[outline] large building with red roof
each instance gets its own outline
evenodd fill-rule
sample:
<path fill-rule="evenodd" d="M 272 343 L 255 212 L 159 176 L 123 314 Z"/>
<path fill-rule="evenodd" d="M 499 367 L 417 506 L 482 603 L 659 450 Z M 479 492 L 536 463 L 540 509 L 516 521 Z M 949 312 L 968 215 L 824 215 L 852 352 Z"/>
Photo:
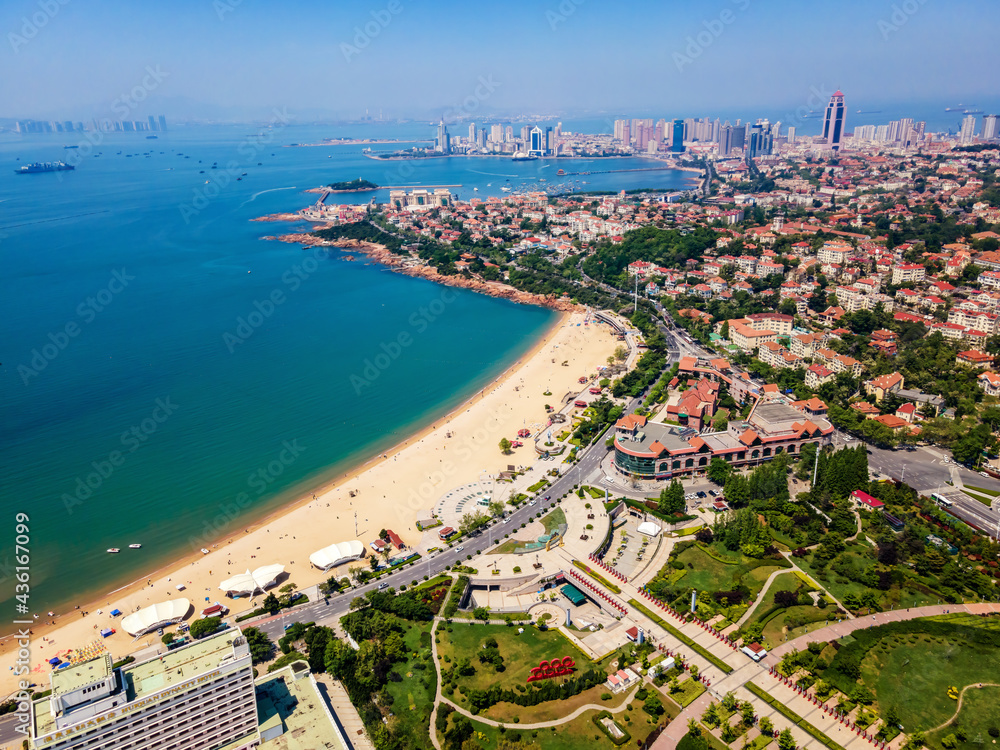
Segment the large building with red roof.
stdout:
<path fill-rule="evenodd" d="M 719 432 L 699 432 L 691 427 L 650 422 L 645 417 L 630 415 L 616 423 L 614 440 L 615 454 L 613 464 L 617 472 L 630 478 L 649 479 L 665 479 L 704 472 L 713 458 L 721 458 L 733 466 L 755 465 L 770 460 L 784 452 L 796 457 L 807 444 L 828 445 L 834 429 L 826 419 L 817 415 L 807 415 L 792 406 L 785 397 L 777 393 L 766 393 L 758 399 L 747 419 L 730 422 L 726 430 Z"/>

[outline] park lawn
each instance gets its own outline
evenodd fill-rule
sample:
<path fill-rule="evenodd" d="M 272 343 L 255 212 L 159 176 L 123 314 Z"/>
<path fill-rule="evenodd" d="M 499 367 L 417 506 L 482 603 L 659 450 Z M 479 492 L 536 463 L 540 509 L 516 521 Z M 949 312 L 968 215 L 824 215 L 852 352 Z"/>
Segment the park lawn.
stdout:
<path fill-rule="evenodd" d="M 828 570 L 825 579 L 819 575 L 817 569 L 812 563 L 812 556 L 805 558 L 796 558 L 796 564 L 806 572 L 826 591 L 841 602 L 849 594 L 860 596 L 868 589 L 863 584 L 844 578 L 833 572 Z"/>
<path fill-rule="evenodd" d="M 775 577 L 767 591 L 764 598 L 758 605 L 752 616 L 749 619 L 746 624 L 753 624 L 761 622 L 763 618 L 770 616 L 769 610 L 774 606 L 774 593 L 778 591 L 796 591 L 802 583 L 801 579 L 795 574 L 795 571 L 788 571 Z"/>
<path fill-rule="evenodd" d="M 817 628 L 816 623 L 823 623 L 828 621 L 831 616 L 835 616 L 836 608 L 829 606 L 823 609 L 810 605 L 798 605 L 780 611 L 765 624 L 763 632 L 764 638 L 772 647 L 780 644 L 786 637 L 790 640 Z M 786 633 L 784 629 L 790 622 L 794 623 Z"/>
<path fill-rule="evenodd" d="M 545 530 L 545 534 L 550 534 L 557 529 L 559 525 L 567 524 L 566 516 L 562 508 L 556 508 L 548 514 L 539 519 Z"/>
<path fill-rule="evenodd" d="M 600 705 L 610 709 L 621 705 L 628 697 L 630 693 L 621 693 L 613 696 L 611 700 L 605 701 L 601 699 L 601 695 L 608 692 L 607 685 L 601 684 L 570 698 L 560 701 L 552 701 L 527 707 L 505 702 L 498 703 L 480 714 L 485 718 L 512 724 L 515 717 L 519 718 L 520 723 L 534 723 L 555 720 L 567 715 L 578 708 L 589 704 Z"/>
<path fill-rule="evenodd" d="M 707 690 L 704 684 L 694 679 L 690 678 L 679 683 L 679 690 L 675 693 L 670 693 L 669 688 L 665 685 L 663 690 L 664 694 L 676 702 L 682 707 L 686 707 L 695 700 Z"/>
<path fill-rule="evenodd" d="M 458 677 L 458 688 L 452 699 L 464 706 L 467 702 L 460 688 L 485 690 L 497 684 L 504 689 L 513 689 L 517 684 L 524 685 L 532 667 L 537 666 L 540 661 L 570 656 L 576 661 L 578 674 L 590 666 L 590 659 L 556 629 L 540 631 L 533 627 L 526 627 L 520 635 L 515 627 L 496 625 L 462 624 L 456 621 L 451 627 L 453 632 L 448 632 L 448 626 L 439 627 L 437 632 L 440 638 L 438 648 L 439 656 L 450 657 L 452 665 L 457 660 L 470 658 L 476 670 L 475 675 Z M 504 660 L 505 671 L 498 673 L 489 665 L 480 663 L 477 656 L 485 640 L 491 636 L 496 639 L 500 653 Z M 565 682 L 566 677 L 552 679 Z"/>
<path fill-rule="evenodd" d="M 956 720 L 939 730 L 926 735 L 929 748 L 943 748 L 941 740 L 957 731 L 955 725 L 960 727 L 966 738 L 965 742 L 958 740 L 955 750 L 980 750 L 984 745 L 995 741 L 988 733 L 989 728 L 1000 728 L 1000 687 L 985 687 L 981 689 L 973 688 L 965 692 L 961 710 Z M 950 710 L 957 709 L 957 701 L 948 700 Z"/>
<path fill-rule="evenodd" d="M 988 489 L 976 486 L 970 485 L 965 485 L 965 488 L 972 490 L 976 492 L 993 497 L 996 497 L 1000 496 L 1000 491 Z"/>
<path fill-rule="evenodd" d="M 393 699 L 392 710 L 402 728 L 396 736 L 409 738 L 409 748 L 427 748 L 430 742 L 429 731 L 430 714 L 433 709 L 436 690 L 436 675 L 431 648 L 431 622 L 411 623 L 402 620 L 406 627 L 403 637 L 408 657 L 406 661 L 393 666 L 403 679 L 399 682 L 387 681 L 386 689 Z M 414 668 L 416 664 L 423 664 L 423 669 Z"/>
<path fill-rule="evenodd" d="M 745 584 L 751 591 L 751 595 L 754 599 L 763 587 L 763 583 L 772 572 L 783 567 L 789 567 L 787 562 L 783 565 L 776 561 L 772 564 L 759 565 L 760 561 L 740 555 L 734 556 L 723 549 L 720 552 L 721 545 L 712 545 L 712 553 L 719 556 L 727 555 L 725 563 L 708 554 L 695 544 L 684 550 L 677 556 L 677 560 L 685 565 L 692 565 L 680 580 L 681 585 L 693 587 L 700 592 L 708 593 L 732 590 L 737 584 L 737 580 L 741 575 Z"/>
<path fill-rule="evenodd" d="M 955 686 L 960 690 L 967 685 L 980 682 L 997 682 L 1000 674 L 1000 651 L 970 643 L 962 639 L 917 634 L 915 642 L 911 642 L 911 636 L 888 636 L 867 653 L 862 663 L 862 679 L 885 704 L 882 708 L 894 703 L 907 733 L 931 729 L 947 721 L 954 712 L 957 704 L 946 696 L 948 687 Z"/>
<path fill-rule="evenodd" d="M 497 747 L 498 739 L 505 734 L 509 738 L 516 734 L 526 743 L 533 743 L 544 750 L 578 750 L 583 747 L 592 750 L 616 750 L 617 746 L 595 725 L 592 719 L 600 711 L 590 710 L 570 721 L 553 727 L 532 730 L 519 728 L 517 724 L 506 724 L 504 734 L 498 728 L 473 720 L 472 724 L 477 733 L 476 738 L 486 750 Z M 651 717 L 642 710 L 640 702 L 634 700 L 635 710 L 612 714 L 613 719 L 631 735 L 632 739 L 625 747 L 635 747 L 637 742 L 644 740 L 656 726 L 656 722 L 650 723 Z M 661 724 L 665 719 L 665 714 L 658 719 Z M 631 722 L 626 719 L 626 715 L 630 716 Z"/>

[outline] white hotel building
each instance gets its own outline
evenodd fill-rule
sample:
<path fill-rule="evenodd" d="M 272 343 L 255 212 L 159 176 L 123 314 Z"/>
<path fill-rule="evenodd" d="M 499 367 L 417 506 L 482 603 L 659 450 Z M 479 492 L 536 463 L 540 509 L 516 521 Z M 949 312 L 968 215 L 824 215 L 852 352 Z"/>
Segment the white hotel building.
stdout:
<path fill-rule="evenodd" d="M 230 628 L 180 648 L 115 669 L 108 654 L 52 672 L 50 678 L 51 694 L 32 703 L 32 747 L 44 750 L 248 750 L 261 744 L 250 650 L 239 629 Z"/>

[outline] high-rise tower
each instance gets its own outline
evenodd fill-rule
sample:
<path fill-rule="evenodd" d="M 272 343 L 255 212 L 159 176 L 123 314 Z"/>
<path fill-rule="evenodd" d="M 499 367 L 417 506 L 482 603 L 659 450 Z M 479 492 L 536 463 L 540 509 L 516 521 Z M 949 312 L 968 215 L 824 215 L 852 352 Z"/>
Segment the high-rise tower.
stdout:
<path fill-rule="evenodd" d="M 844 126 L 845 110 L 844 94 L 839 89 L 832 96 L 826 110 L 824 121 L 823 137 L 826 141 L 828 148 L 839 151 Z"/>

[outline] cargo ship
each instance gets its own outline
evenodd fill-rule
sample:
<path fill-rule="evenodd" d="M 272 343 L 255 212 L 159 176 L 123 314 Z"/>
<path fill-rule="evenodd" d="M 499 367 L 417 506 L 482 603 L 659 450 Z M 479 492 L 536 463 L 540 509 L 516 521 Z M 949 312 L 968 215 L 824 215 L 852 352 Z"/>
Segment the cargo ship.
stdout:
<path fill-rule="evenodd" d="M 18 168 L 14 170 L 15 174 L 28 174 L 74 170 L 76 166 L 68 165 L 61 161 L 55 162 L 44 162 L 32 163 Z"/>

